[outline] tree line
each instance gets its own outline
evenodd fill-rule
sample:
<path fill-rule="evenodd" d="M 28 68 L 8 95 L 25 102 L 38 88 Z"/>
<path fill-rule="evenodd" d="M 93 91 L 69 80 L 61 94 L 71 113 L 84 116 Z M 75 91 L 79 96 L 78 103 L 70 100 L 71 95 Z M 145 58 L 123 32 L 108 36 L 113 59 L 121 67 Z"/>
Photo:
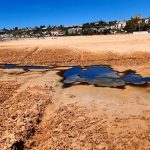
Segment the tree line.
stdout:
<path fill-rule="evenodd" d="M 119 30 L 120 29 L 113 29 L 108 27 L 114 26 L 117 22 L 116 20 L 114 21 L 108 21 L 110 22 L 102 21 L 103 20 L 96 22 L 86 23 L 82 25 L 82 32 L 79 33 L 82 35 L 87 35 L 104 34 L 112 34 L 113 32 L 114 31 L 120 33 L 122 32 L 131 33 L 135 31 L 149 31 L 150 29 L 150 21 L 149 23 L 145 23 L 142 19 L 138 17 L 133 17 L 135 18 L 132 18 L 127 21 L 126 20 L 126 25 L 123 29 Z M 79 28 L 79 26 L 76 26 L 66 27 L 62 25 L 58 26 L 49 26 L 41 25 L 40 27 L 28 28 L 18 29 L 20 28 L 16 27 L 12 29 L 5 29 L 5 28 L 1 30 L 0 35 L 6 34 L 10 34 L 14 36 L 14 37 L 18 36 L 19 37 L 23 36 L 36 37 L 43 37 L 47 35 L 51 36 L 51 31 L 56 31 L 58 30 L 63 32 L 63 35 L 80 35 L 76 32 L 72 34 L 69 34 L 68 29 L 71 28 Z M 98 30 L 103 28 L 105 29 L 101 30 L 100 31 L 99 33 Z"/>

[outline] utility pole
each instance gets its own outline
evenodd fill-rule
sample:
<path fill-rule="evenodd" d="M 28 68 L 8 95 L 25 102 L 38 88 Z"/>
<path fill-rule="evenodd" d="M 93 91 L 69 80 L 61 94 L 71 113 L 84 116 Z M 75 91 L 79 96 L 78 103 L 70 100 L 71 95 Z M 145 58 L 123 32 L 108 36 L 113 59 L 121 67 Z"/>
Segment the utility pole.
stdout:
<path fill-rule="evenodd" d="M 138 22 L 139 26 L 139 33 L 141 30 L 141 22 L 143 18 L 140 13 L 137 15 L 137 19 L 138 18 L 141 20 Z"/>
<path fill-rule="evenodd" d="M 139 21 L 139 33 L 141 30 L 140 29 L 141 25 L 141 23 L 140 25 L 141 21 Z"/>

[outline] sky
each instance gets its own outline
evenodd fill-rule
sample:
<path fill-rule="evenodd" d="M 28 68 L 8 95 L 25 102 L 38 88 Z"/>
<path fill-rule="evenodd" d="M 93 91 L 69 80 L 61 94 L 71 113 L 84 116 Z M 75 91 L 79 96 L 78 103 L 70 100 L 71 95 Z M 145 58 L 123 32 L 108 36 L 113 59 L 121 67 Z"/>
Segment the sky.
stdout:
<path fill-rule="evenodd" d="M 105 21 L 116 20 L 126 20 L 138 14 L 139 12 L 142 16 L 146 17 L 150 17 L 150 0 L 0 0 L 0 28 L 10 28 L 17 27 L 21 28 L 26 27 L 31 27 L 43 25 L 79 25 L 88 22 L 103 20 Z"/>

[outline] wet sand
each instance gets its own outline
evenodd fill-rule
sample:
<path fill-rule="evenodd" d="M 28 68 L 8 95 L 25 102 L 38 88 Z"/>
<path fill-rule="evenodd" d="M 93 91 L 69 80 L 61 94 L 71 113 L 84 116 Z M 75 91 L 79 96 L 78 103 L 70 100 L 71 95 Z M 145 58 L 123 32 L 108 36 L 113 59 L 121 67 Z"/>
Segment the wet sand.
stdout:
<path fill-rule="evenodd" d="M 111 150 L 118 149 L 135 149 L 139 150 L 150 149 L 150 84 L 146 87 L 128 86 L 124 89 L 109 88 L 95 87 L 91 85 L 78 85 L 67 88 L 62 88 L 63 84 L 59 81 L 63 78 L 58 75 L 58 71 L 66 68 L 58 68 L 47 71 L 36 70 L 27 72 L 21 69 L 0 69 L 0 130 L 0 149 L 9 149 L 16 146 L 24 146 L 24 149 L 43 150 L 51 149 L 64 150 L 72 149 L 77 150 L 93 150 L 107 149 Z M 116 71 L 123 71 L 129 69 L 135 70 L 144 77 L 150 77 L 150 54 L 149 35 L 123 35 L 121 36 L 103 36 L 81 37 L 60 37 L 56 39 L 48 38 L 44 40 L 23 40 L 0 43 L 0 64 L 7 63 L 33 65 L 65 65 L 69 66 L 76 65 L 83 65 L 81 66 L 104 64 L 111 65 Z"/>

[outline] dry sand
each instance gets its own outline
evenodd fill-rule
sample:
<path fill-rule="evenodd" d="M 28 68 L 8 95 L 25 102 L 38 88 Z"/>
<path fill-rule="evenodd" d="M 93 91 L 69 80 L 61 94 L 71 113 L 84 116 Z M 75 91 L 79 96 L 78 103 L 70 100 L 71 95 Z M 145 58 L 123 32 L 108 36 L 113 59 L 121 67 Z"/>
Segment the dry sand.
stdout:
<path fill-rule="evenodd" d="M 49 150 L 105 150 L 150 150 L 150 85 L 143 87 L 128 86 L 124 89 L 95 87 L 91 85 L 83 85 L 73 86 L 69 88 L 62 88 L 61 78 L 57 73 L 61 68 L 48 71 L 34 71 L 26 72 L 22 70 L 15 69 L 11 70 L 3 69 L 0 70 L 0 143 L 0 149 L 4 150 L 24 147 L 25 150 Z M 24 40 L 5 42 L 0 43 L 0 64 L 9 63 L 33 65 L 66 65 L 70 66 L 75 65 L 89 65 L 104 64 L 111 65 L 115 70 L 122 71 L 129 69 L 135 70 L 141 75 L 150 77 L 150 35 L 115 35 L 113 36 L 100 36 L 78 37 L 58 37 L 57 39 L 47 38 L 43 40 Z"/>
<path fill-rule="evenodd" d="M 55 39 L 51 38 L 42 39 L 40 40 L 36 39 L 24 40 L 5 42 L 0 42 L 0 63 L 12 63 L 34 65 L 32 64 L 43 65 L 49 65 L 53 64 L 64 65 L 79 65 L 102 64 L 107 64 L 114 65 L 112 64 L 135 65 L 140 64 L 140 65 L 144 63 L 149 62 L 150 56 L 149 54 L 150 50 L 150 35 L 114 35 L 110 36 L 87 36 L 63 37 L 59 37 Z"/>
<path fill-rule="evenodd" d="M 49 38 L 38 40 L 39 39 L 22 40 L 6 42 L 0 44 L 1 47 L 17 47 L 15 46 L 22 47 L 39 47 L 48 48 L 48 49 L 52 47 L 54 49 L 58 48 L 58 49 L 62 48 L 78 50 L 83 50 L 95 52 L 100 52 L 98 51 L 104 52 L 109 51 L 113 52 L 126 53 L 137 51 L 148 51 L 149 53 L 150 41 L 150 36 L 149 34 L 145 35 L 134 35 L 130 34 L 132 35 L 112 35 L 92 36 L 81 36 L 63 37 Z"/>

